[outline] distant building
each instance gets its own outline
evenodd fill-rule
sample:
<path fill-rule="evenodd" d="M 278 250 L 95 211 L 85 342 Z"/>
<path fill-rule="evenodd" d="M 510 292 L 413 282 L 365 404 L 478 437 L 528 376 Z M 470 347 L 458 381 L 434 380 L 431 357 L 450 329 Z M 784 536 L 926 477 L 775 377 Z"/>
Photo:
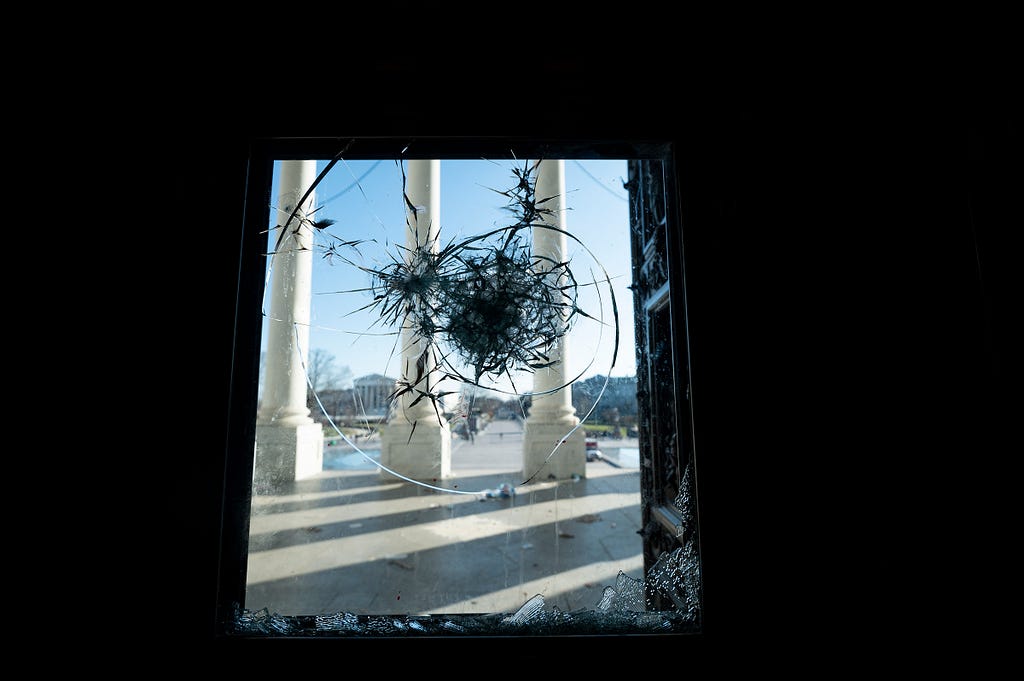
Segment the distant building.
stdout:
<path fill-rule="evenodd" d="M 390 404 L 390 398 L 396 387 L 396 379 L 378 374 L 372 374 L 354 379 L 353 384 L 357 402 L 365 415 L 383 417 L 387 414 Z"/>

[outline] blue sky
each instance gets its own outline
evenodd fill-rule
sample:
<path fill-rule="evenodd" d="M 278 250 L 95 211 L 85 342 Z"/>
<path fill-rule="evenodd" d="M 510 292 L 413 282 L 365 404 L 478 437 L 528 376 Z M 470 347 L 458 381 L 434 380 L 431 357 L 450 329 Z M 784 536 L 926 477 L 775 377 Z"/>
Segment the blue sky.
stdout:
<path fill-rule="evenodd" d="M 610 276 L 618 308 L 619 342 L 617 358 L 613 361 L 614 326 L 607 283 L 581 287 L 578 302 L 586 313 L 606 319 L 603 331 L 597 322 L 581 319 L 570 332 L 569 374 L 583 378 L 595 375 L 629 376 L 636 374 L 631 282 L 627 192 L 622 185 L 626 178 L 626 161 L 566 160 L 566 229 L 579 240 L 569 239 L 570 267 L 581 283 L 594 277 L 603 282 L 602 268 Z M 355 249 L 342 249 L 344 255 L 371 268 L 400 256 L 397 246 L 404 243 L 405 218 L 401 172 L 395 161 L 345 161 L 337 164 L 316 190 L 317 218 L 337 221 L 327 231 L 339 239 L 366 240 Z M 394 331 L 373 326 L 379 315 L 372 311 L 355 312 L 371 300 L 368 293 L 351 292 L 369 285 L 371 276 L 347 263 L 324 257 L 326 240 L 320 239 L 314 251 L 310 349 L 323 349 L 334 356 L 336 367 L 347 366 L 355 377 L 378 372 L 393 377 L 400 375 L 395 335 L 377 335 Z M 441 242 L 445 243 L 511 224 L 505 198 L 492 190 L 504 191 L 514 185 L 513 166 L 522 167 L 523 162 L 476 160 L 442 160 L 441 165 Z M 526 373 L 517 379 L 519 391 L 529 390 L 531 381 Z M 277 202 L 277 168 L 271 195 Z M 270 291 L 266 291 L 264 311 L 269 312 Z M 272 205 L 271 227 L 278 219 Z M 319 161 L 318 173 L 328 162 Z"/>

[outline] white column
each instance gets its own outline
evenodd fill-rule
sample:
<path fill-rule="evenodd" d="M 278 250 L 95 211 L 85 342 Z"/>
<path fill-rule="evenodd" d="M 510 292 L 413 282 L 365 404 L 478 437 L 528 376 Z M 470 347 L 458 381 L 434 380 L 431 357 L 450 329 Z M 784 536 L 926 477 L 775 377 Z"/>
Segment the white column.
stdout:
<path fill-rule="evenodd" d="M 269 246 L 271 253 L 271 295 L 266 345 L 265 378 L 262 404 L 257 417 L 256 452 L 254 479 L 256 491 L 276 491 L 290 483 L 310 476 L 323 470 L 323 434 L 321 425 L 313 420 L 307 407 L 307 380 L 303 364 L 309 358 L 309 328 L 311 303 L 313 235 L 311 227 L 300 220 L 314 208 L 315 198 L 312 192 L 282 235 L 281 230 L 271 230 Z M 282 161 L 279 182 L 280 191 L 275 224 L 282 225 L 316 178 L 316 160 Z"/>
<path fill-rule="evenodd" d="M 432 481 L 451 476 L 451 436 L 448 421 L 438 415 L 441 405 L 435 410 L 433 400 L 425 398 L 412 405 L 420 392 L 436 392 L 440 376 L 431 352 L 424 356 L 429 344 L 403 324 L 401 340 L 402 353 L 400 370 L 404 381 L 414 381 L 417 375 L 425 373 L 428 378 L 416 384 L 414 391 L 402 396 L 396 412 L 382 433 L 381 448 L 381 464 L 413 480 Z M 409 160 L 407 167 L 407 197 L 414 208 L 407 207 L 406 246 L 411 252 L 421 248 L 428 248 L 435 252 L 439 251 L 440 207 L 440 160 Z"/>
<path fill-rule="evenodd" d="M 549 356 L 556 361 L 551 367 L 535 370 L 532 405 L 524 426 L 523 477 L 538 479 L 567 479 L 576 475 L 585 478 L 586 468 L 585 435 L 582 429 L 569 433 L 579 422 L 571 402 L 571 386 L 562 387 L 566 381 L 569 352 L 569 337 L 563 334 L 555 343 Z M 543 223 L 566 231 L 564 160 L 543 160 L 537 168 L 536 200 L 557 197 L 542 204 L 553 212 L 546 216 Z M 567 237 L 562 233 L 536 226 L 533 230 L 533 253 L 556 263 L 564 261 L 567 251 Z"/>

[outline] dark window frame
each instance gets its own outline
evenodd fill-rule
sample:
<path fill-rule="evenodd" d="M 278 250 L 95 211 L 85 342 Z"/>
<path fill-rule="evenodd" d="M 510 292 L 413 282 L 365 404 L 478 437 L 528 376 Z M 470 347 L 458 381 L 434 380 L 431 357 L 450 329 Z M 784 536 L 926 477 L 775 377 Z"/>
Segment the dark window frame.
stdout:
<path fill-rule="evenodd" d="M 243 228 L 239 252 L 239 275 L 232 350 L 232 367 L 226 442 L 215 624 L 217 636 L 226 636 L 239 603 L 244 603 L 252 469 L 258 377 L 260 325 L 260 300 L 263 282 L 262 254 L 265 250 L 265 231 L 274 161 L 284 159 L 325 158 L 345 147 L 347 159 L 477 158 L 510 159 L 534 158 L 655 159 L 664 161 L 668 176 L 674 178 L 677 161 L 671 141 L 587 140 L 504 138 L 451 138 L 421 139 L 382 137 L 346 140 L 263 138 L 251 139 L 247 151 Z M 684 279 L 681 243 L 675 243 L 669 257 L 677 259 L 679 278 Z M 665 199 L 675 205 L 679 198 L 673 187 Z M 678 216 L 678 206 L 672 205 L 669 211 Z M 681 282 L 677 280 L 672 289 L 680 290 Z"/>

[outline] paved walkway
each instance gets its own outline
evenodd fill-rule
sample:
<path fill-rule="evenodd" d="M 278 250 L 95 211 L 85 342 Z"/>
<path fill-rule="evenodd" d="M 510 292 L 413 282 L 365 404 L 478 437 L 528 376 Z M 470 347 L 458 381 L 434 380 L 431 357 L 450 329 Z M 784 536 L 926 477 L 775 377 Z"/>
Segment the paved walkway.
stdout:
<path fill-rule="evenodd" d="M 254 497 L 251 523 L 246 608 L 291 616 L 347 612 L 361 615 L 513 612 L 535 595 L 543 594 L 547 609 L 570 611 L 595 608 L 607 586 L 615 587 L 617 579 L 642 579 L 639 474 L 634 440 L 599 441 L 603 459 L 586 463 L 586 476 L 578 480 L 533 482 L 522 486 L 522 430 L 519 421 L 494 421 L 471 441 L 453 438 L 451 479 L 440 484 L 454 492 L 442 492 L 383 475 L 360 455 L 328 447 L 325 466 L 337 466 L 276 495 Z M 478 492 L 498 489 L 503 483 L 515 488 L 514 497 L 488 497 Z M 359 445 L 371 455 L 373 440 Z"/>

